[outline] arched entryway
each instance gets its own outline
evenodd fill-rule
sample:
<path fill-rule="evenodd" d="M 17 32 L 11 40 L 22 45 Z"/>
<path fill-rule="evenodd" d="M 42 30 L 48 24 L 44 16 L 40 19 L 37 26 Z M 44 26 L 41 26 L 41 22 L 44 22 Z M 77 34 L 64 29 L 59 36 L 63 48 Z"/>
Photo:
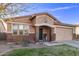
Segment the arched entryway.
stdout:
<path fill-rule="evenodd" d="M 36 41 L 45 41 L 43 42 L 50 41 L 54 41 L 55 39 L 55 37 L 54 28 L 49 26 L 43 25 L 41 26 L 36 26 L 36 31 L 35 29 L 36 33 Z"/>
<path fill-rule="evenodd" d="M 51 41 L 51 27 L 45 26 L 40 26 L 39 29 L 39 41 Z"/>

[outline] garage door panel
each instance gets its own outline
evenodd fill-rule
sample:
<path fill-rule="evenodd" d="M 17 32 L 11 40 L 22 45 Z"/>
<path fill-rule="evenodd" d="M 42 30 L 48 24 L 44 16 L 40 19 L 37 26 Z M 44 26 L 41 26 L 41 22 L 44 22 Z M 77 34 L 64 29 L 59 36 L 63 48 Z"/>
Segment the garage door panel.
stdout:
<path fill-rule="evenodd" d="M 72 28 L 56 28 L 56 40 L 58 41 L 71 40 L 72 40 Z"/>

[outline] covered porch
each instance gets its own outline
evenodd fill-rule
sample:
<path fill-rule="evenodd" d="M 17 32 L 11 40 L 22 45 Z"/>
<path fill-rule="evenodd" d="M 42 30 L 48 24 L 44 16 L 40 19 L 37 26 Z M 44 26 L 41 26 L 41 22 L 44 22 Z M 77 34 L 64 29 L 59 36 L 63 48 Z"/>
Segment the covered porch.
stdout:
<path fill-rule="evenodd" d="M 55 41 L 56 35 L 54 32 L 54 28 L 46 25 L 42 25 L 40 26 L 36 26 L 35 31 L 36 41 L 39 42 L 39 41 L 46 42 Z"/>

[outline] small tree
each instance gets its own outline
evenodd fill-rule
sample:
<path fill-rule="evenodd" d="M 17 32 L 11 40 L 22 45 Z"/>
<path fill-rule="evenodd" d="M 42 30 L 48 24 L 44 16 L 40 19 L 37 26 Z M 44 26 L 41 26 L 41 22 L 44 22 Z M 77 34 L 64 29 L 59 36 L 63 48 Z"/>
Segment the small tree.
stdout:
<path fill-rule="evenodd" d="M 17 15 L 21 12 L 25 12 L 24 8 L 23 7 L 22 8 L 23 4 L 9 3 L 0 3 L 0 19 L 4 20 L 2 19 L 7 18 L 9 18 L 5 21 L 12 21 L 16 18 L 13 17 Z M 23 38 L 23 42 L 21 42 L 25 45 L 27 45 L 28 41 L 27 39 L 27 43 L 25 38 L 24 40 Z"/>
<path fill-rule="evenodd" d="M 0 3 L 0 18 L 2 18 L 2 19 L 7 17 L 11 17 L 17 15 L 22 11 L 21 6 L 21 4 L 11 3 Z"/>

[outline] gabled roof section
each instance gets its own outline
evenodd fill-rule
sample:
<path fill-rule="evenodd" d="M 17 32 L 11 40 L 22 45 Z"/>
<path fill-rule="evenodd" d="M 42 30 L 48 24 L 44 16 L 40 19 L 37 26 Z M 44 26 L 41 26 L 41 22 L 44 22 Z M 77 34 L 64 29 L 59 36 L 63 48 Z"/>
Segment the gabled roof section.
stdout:
<path fill-rule="evenodd" d="M 34 14 L 31 16 L 43 15 L 47 15 L 53 19 L 55 20 L 54 23 L 54 25 L 58 25 L 67 26 L 76 26 L 72 24 L 67 24 L 59 21 L 56 17 L 53 16 L 48 13 L 44 12 L 45 13 L 40 13 Z"/>
<path fill-rule="evenodd" d="M 33 17 L 30 15 L 29 16 L 25 16 L 13 17 L 10 18 L 11 19 L 15 20 L 16 19 L 27 18 L 29 19 Z M 4 18 L 5 20 L 4 21 L 8 20 L 10 19 L 8 18 Z"/>
<path fill-rule="evenodd" d="M 49 13 L 44 12 L 42 13 L 38 13 L 26 16 L 13 17 L 12 18 L 12 19 L 16 19 L 25 18 L 31 19 L 31 20 L 35 18 L 36 16 L 41 15 L 47 15 L 55 20 L 56 25 L 57 24 L 62 23 L 60 21 L 55 18 L 55 17 L 50 15 Z M 9 19 L 10 18 L 5 18 L 4 22 L 5 21 Z"/>
<path fill-rule="evenodd" d="M 53 16 L 46 12 L 41 13 L 33 14 L 32 16 L 44 15 L 48 15 L 50 17 L 55 20 L 55 23 L 62 23 L 58 20 L 57 19 L 57 18 Z"/>
<path fill-rule="evenodd" d="M 66 26 L 75 27 L 76 25 L 75 24 L 71 24 L 61 23 L 62 26 Z"/>
<path fill-rule="evenodd" d="M 66 24 L 61 22 L 55 17 L 46 12 L 42 12 L 44 13 L 38 13 L 26 16 L 13 17 L 11 18 L 16 19 L 25 18 L 29 18 L 27 19 L 32 20 L 36 18 L 36 16 L 41 15 L 47 15 L 53 19 L 55 20 L 54 23 L 54 25 L 58 25 L 67 26 L 76 26 L 71 24 Z M 8 19 L 7 17 L 6 20 Z M 5 20 L 4 19 L 4 21 L 5 21 Z"/>

